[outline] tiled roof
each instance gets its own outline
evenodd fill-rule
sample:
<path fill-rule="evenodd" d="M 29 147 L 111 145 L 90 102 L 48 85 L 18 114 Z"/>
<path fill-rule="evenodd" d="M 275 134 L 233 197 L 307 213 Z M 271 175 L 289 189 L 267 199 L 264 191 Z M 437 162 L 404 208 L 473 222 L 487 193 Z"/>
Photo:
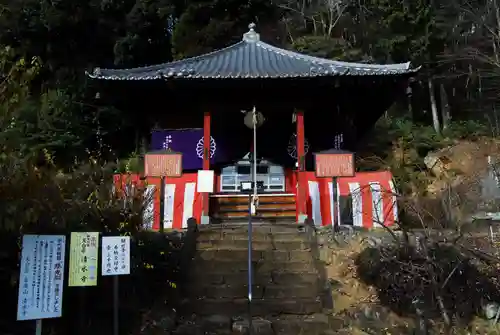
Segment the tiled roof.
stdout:
<path fill-rule="evenodd" d="M 336 61 L 310 56 L 295 52 L 278 48 L 261 41 L 259 34 L 254 31 L 255 25 L 251 23 L 249 32 L 245 33 L 242 41 L 223 49 L 199 56 L 157 65 L 127 69 L 103 69 L 97 68 L 91 73 L 86 74 L 91 78 L 109 80 L 150 80 L 180 78 L 210 79 L 269 78 L 298 78 L 336 76 L 370 76 L 406 74 L 418 71 L 418 69 L 411 69 L 409 63 L 382 65 L 355 63 Z"/>

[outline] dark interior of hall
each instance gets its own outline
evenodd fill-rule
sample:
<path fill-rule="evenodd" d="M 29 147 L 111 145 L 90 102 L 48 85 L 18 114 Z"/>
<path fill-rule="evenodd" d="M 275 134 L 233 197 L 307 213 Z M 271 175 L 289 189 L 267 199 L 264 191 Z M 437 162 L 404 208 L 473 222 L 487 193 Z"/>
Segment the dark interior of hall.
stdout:
<path fill-rule="evenodd" d="M 333 148 L 335 136 L 341 134 L 343 138 L 343 149 L 355 151 L 357 145 L 366 133 L 394 101 L 394 96 L 403 98 L 407 82 L 407 76 L 382 76 L 344 77 L 340 76 L 326 78 L 236 80 L 238 79 L 204 80 L 192 80 L 188 79 L 169 81 L 156 80 L 150 81 L 94 81 L 92 85 L 94 90 L 99 93 L 99 103 L 114 105 L 119 111 L 118 117 L 130 125 L 120 130 L 122 136 L 115 139 L 130 148 L 137 147 L 139 138 L 148 141 L 152 129 L 203 128 L 203 112 L 210 111 L 212 115 L 211 130 L 212 136 L 225 143 L 229 164 L 243 157 L 251 149 L 252 131 L 244 125 L 244 111 L 250 111 L 254 107 L 265 116 L 265 121 L 258 131 L 258 156 L 272 158 L 275 163 L 288 167 L 295 165 L 295 160 L 289 156 L 286 149 L 292 136 L 296 131 L 296 124 L 292 122 L 294 110 L 304 110 L 305 134 L 309 147 L 306 163 L 308 169 L 312 168 L 312 152 Z"/>

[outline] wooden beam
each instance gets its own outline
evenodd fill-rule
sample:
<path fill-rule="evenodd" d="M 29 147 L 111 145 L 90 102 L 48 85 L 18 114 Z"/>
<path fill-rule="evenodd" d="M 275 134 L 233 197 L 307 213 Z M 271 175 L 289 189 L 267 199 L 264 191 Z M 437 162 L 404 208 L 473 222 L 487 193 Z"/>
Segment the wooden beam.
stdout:
<path fill-rule="evenodd" d="M 203 170 L 210 170 L 210 154 L 211 132 L 211 115 L 210 111 L 204 112 L 203 133 L 204 140 L 203 159 Z M 209 194 L 205 193 L 203 196 L 203 207 L 202 216 L 208 217 L 209 213 Z"/>
<path fill-rule="evenodd" d="M 300 110 L 296 111 L 296 115 L 297 149 L 297 179 L 298 183 L 297 188 L 297 210 L 299 221 L 301 221 L 303 216 L 306 215 L 306 193 L 307 182 L 304 175 L 305 167 L 305 141 L 304 118 L 304 112 Z"/>

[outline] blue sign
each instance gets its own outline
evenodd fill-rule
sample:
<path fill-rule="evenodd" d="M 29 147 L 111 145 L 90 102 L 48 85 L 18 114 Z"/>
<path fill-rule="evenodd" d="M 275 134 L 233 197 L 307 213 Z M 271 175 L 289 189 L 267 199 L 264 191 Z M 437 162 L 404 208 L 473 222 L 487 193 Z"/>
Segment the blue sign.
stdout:
<path fill-rule="evenodd" d="M 61 235 L 24 235 L 23 238 L 19 285 L 17 320 L 34 320 L 39 319 L 61 317 L 62 313 L 62 304 L 64 277 L 65 243 L 65 236 Z"/>

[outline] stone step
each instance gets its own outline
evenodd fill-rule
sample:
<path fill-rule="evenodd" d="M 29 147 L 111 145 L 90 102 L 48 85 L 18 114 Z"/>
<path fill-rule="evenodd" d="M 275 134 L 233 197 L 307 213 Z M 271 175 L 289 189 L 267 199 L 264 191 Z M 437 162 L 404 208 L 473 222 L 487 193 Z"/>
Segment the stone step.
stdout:
<path fill-rule="evenodd" d="M 291 315 L 284 315 L 269 319 L 272 323 L 272 327 L 275 335 L 297 335 L 301 334 L 314 335 L 321 335 L 326 334 L 326 331 L 331 330 L 337 330 L 342 328 L 344 323 L 342 319 L 323 314 L 316 314 L 312 315 L 303 316 Z"/>
<path fill-rule="evenodd" d="M 252 225 L 252 232 L 267 233 L 292 232 L 305 232 L 308 228 L 306 225 L 293 222 L 281 223 L 283 222 L 275 223 L 262 223 L 266 221 L 261 221 Z M 203 234 L 208 231 L 229 231 L 248 232 L 248 224 L 245 220 L 240 223 L 225 223 L 206 225 L 202 225 L 198 226 L 199 233 Z"/>
<path fill-rule="evenodd" d="M 278 242 L 285 241 L 309 241 L 309 234 L 305 232 L 295 231 L 273 232 L 257 230 L 253 229 L 252 234 L 252 241 L 274 241 Z M 248 240 L 248 230 L 233 229 L 225 230 L 227 229 L 219 230 L 216 229 L 212 230 L 208 230 L 200 232 L 199 235 L 198 240 Z"/>
<path fill-rule="evenodd" d="M 289 215 L 276 216 L 272 217 L 254 216 L 252 217 L 252 221 L 254 225 L 262 224 L 267 225 L 271 223 L 274 224 L 288 224 L 291 222 L 296 222 L 296 212 L 290 212 Z M 248 215 L 244 216 L 227 218 L 220 218 L 216 219 L 214 218 L 211 223 L 219 225 L 219 224 L 228 225 L 248 225 Z"/>
<path fill-rule="evenodd" d="M 249 201 L 249 196 L 233 195 L 235 196 L 215 197 L 210 197 L 211 204 L 220 206 L 229 205 L 239 204 L 248 205 Z M 267 195 L 259 195 L 259 202 L 264 204 L 267 203 L 295 203 L 295 195 L 291 194 L 274 195 L 270 195 L 266 194 Z"/>
<path fill-rule="evenodd" d="M 295 285 L 321 285 L 326 280 L 316 273 L 280 272 L 276 271 L 267 274 L 255 273 L 253 275 L 252 283 L 256 285 L 261 285 L 274 284 L 286 286 Z M 191 273 L 190 276 L 190 285 L 233 285 L 248 285 L 248 271 L 242 271 L 234 273 L 221 273 L 213 271 L 201 274 Z"/>
<path fill-rule="evenodd" d="M 258 316 L 289 314 L 305 315 L 319 313 L 323 310 L 321 299 L 317 298 L 303 298 L 299 299 L 252 299 L 252 315 Z M 215 314 L 235 317 L 248 315 L 248 299 L 213 299 L 203 298 L 201 299 L 194 299 L 185 301 L 181 307 L 182 314 L 187 315 L 211 315 Z"/>
<path fill-rule="evenodd" d="M 284 218 L 289 220 L 296 217 L 296 213 L 295 209 L 285 209 L 277 208 L 275 209 L 257 209 L 255 216 L 252 216 L 252 219 L 258 218 L 259 219 L 269 220 L 282 219 Z M 222 221 L 229 219 L 235 219 L 240 220 L 245 217 L 248 221 L 248 211 L 226 211 L 224 212 L 219 212 L 212 214 L 212 219 Z"/>
<path fill-rule="evenodd" d="M 261 211 L 272 210 L 289 210 L 296 211 L 296 204 L 292 202 L 270 202 L 268 203 L 260 203 L 257 209 L 257 212 Z M 237 211 L 248 212 L 249 210 L 249 205 L 247 204 L 228 203 L 220 206 L 217 210 L 218 213 L 225 212 Z"/>
<path fill-rule="evenodd" d="M 306 262 L 313 262 L 320 257 L 314 252 L 307 250 L 293 250 L 289 251 L 283 250 L 252 250 L 252 260 L 257 261 L 261 260 L 268 261 L 272 261 L 285 262 L 289 261 Z M 207 249 L 205 250 L 198 250 L 194 256 L 195 260 L 199 259 L 209 261 L 243 261 L 248 259 L 248 249 L 244 250 L 240 249 L 233 250 L 215 249 Z"/>
<path fill-rule="evenodd" d="M 252 285 L 252 297 L 256 299 L 281 299 L 314 298 L 320 296 L 323 292 L 318 284 L 304 285 L 293 285 L 285 286 L 273 284 L 268 284 L 264 285 Z M 189 287 L 187 291 L 189 296 L 199 298 L 222 299 L 226 299 L 235 298 L 235 299 L 248 297 L 248 285 L 223 285 L 197 285 Z"/>
<path fill-rule="evenodd" d="M 268 273 L 278 271 L 305 272 L 315 272 L 323 269 L 323 268 L 311 261 L 277 261 L 257 260 L 252 262 L 252 270 L 256 273 Z M 243 271 L 248 271 L 248 260 L 221 261 L 215 260 L 216 261 L 194 260 L 191 264 L 192 271 L 201 275 L 213 271 L 221 273 L 231 273 Z"/>
<path fill-rule="evenodd" d="M 298 250 L 310 250 L 314 245 L 311 243 L 299 240 L 297 241 L 279 241 L 267 240 L 263 241 L 259 240 L 255 241 L 252 238 L 252 249 L 257 251 L 272 250 L 281 250 L 285 251 Z M 197 250 L 215 249 L 238 250 L 248 250 L 248 239 L 231 240 L 227 239 L 220 240 L 216 239 L 212 240 L 203 240 L 197 239 Z"/>
<path fill-rule="evenodd" d="M 253 333 L 260 335 L 323 335 L 332 334 L 331 331 L 337 330 L 343 327 L 343 320 L 339 318 L 335 318 L 324 314 L 315 314 L 311 315 L 283 315 L 275 317 L 254 317 L 252 323 Z M 176 335 L 240 335 L 247 334 L 247 330 L 249 326 L 248 317 L 232 319 L 231 317 L 223 315 L 208 315 L 204 317 L 200 317 L 193 321 L 182 325 L 173 333 Z"/>

